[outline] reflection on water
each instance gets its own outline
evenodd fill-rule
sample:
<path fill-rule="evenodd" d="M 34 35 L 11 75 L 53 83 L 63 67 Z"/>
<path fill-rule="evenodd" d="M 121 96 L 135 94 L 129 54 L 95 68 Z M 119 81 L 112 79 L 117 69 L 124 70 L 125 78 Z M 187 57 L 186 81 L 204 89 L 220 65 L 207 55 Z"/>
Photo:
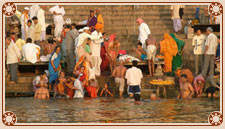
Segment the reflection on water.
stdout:
<path fill-rule="evenodd" d="M 17 122 L 20 123 L 100 123 L 104 122 L 123 123 L 207 123 L 209 114 L 214 111 L 219 111 L 220 108 L 219 99 L 212 100 L 207 98 L 201 98 L 189 100 L 165 99 L 160 100 L 156 101 L 145 100 L 142 104 L 135 104 L 133 99 L 126 98 L 126 99 L 99 98 L 95 99 L 91 99 L 87 98 L 83 99 L 61 99 L 39 100 L 35 100 L 30 97 L 19 97 L 17 98 L 6 98 L 6 103 L 5 107 L 6 111 L 10 111 L 14 112 L 17 116 Z"/>

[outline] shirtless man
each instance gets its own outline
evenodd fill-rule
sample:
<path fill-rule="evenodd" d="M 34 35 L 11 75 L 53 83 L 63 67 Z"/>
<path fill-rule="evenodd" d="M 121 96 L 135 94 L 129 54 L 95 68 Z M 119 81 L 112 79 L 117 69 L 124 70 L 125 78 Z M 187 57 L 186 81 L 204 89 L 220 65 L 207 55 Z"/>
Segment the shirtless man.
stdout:
<path fill-rule="evenodd" d="M 194 93 L 194 90 L 192 86 L 188 81 L 187 79 L 187 75 L 186 74 L 182 74 L 180 78 L 179 84 L 180 86 L 180 92 L 177 97 L 177 98 L 186 99 L 191 99 Z"/>
<path fill-rule="evenodd" d="M 142 44 L 140 43 L 138 43 L 137 46 L 138 47 L 133 49 L 140 60 L 145 60 L 147 56 L 146 57 L 146 52 L 145 51 L 142 47 Z"/>
<path fill-rule="evenodd" d="M 42 80 L 40 82 L 40 88 L 39 88 L 36 90 L 34 98 L 37 99 L 49 99 L 49 92 L 47 88 L 46 87 L 45 82 L 46 81 Z"/>
<path fill-rule="evenodd" d="M 148 63 L 149 71 L 150 76 L 154 76 L 155 69 L 154 60 L 155 62 L 156 48 L 156 41 L 153 37 L 152 39 L 152 35 L 149 35 L 147 40 L 146 38 L 146 43 L 147 51 L 146 49 Z"/>
<path fill-rule="evenodd" d="M 114 41 L 109 43 L 108 50 L 107 49 L 108 53 L 109 62 L 110 64 L 110 69 L 112 73 L 113 71 L 113 70 L 116 64 L 116 59 L 119 53 L 120 48 L 120 44 L 118 39 L 116 38 L 115 37 Z"/>
<path fill-rule="evenodd" d="M 118 65 L 114 70 L 112 74 L 113 77 L 115 77 L 115 81 L 116 85 L 119 89 L 119 93 L 121 99 L 122 98 L 123 92 L 124 91 L 125 79 L 124 80 L 127 69 L 125 66 L 124 68 L 123 61 L 120 61 L 119 63 L 119 67 Z"/>

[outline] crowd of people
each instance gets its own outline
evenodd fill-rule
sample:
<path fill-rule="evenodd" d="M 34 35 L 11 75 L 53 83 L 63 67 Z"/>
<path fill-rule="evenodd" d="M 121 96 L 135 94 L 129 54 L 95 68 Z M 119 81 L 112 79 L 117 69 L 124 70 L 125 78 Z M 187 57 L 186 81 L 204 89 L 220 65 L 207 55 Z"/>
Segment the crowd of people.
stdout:
<path fill-rule="evenodd" d="M 114 96 L 115 94 L 108 82 L 105 82 L 104 87 L 100 88 L 96 77 L 101 76 L 102 71 L 110 71 L 112 76 L 115 78 L 115 83 L 119 91 L 119 95 L 122 99 L 126 82 L 128 86 L 128 95 L 136 100 L 140 100 L 141 88 L 141 80 L 143 76 L 141 69 L 137 68 L 138 64 L 137 60 L 132 60 L 132 67 L 128 69 L 124 66 L 124 61 L 118 61 L 118 56 L 124 54 L 124 50 L 120 50 L 120 42 L 118 38 L 115 34 L 109 35 L 104 30 L 104 21 L 100 9 L 90 10 L 90 16 L 85 20 L 78 23 L 86 26 L 80 30 L 75 29 L 77 25 L 68 19 L 64 22 L 64 16 L 66 13 L 62 5 L 56 5 L 49 9 L 53 16 L 54 22 L 54 35 L 46 39 L 46 21 L 45 19 L 46 5 L 34 5 L 30 7 L 25 7 L 20 19 L 21 29 L 21 33 L 17 34 L 17 40 L 14 32 L 8 33 L 5 39 L 6 43 L 6 62 L 10 75 L 10 83 L 16 83 L 17 79 L 18 62 L 25 61 L 33 63 L 44 61 L 48 61 L 48 71 L 44 71 L 33 80 L 35 98 L 45 99 L 49 97 L 49 91 L 54 91 L 54 97 L 81 98 L 85 96 L 96 98 L 100 94 L 99 96 Z M 191 98 L 195 92 L 199 98 L 202 94 L 206 78 L 208 77 L 214 89 L 211 87 L 207 90 L 212 96 L 216 96 L 211 91 L 220 87 L 213 81 L 214 73 L 214 69 L 216 50 L 220 39 L 214 34 L 212 27 L 206 28 L 207 36 L 201 34 L 201 30 L 197 30 L 196 36 L 194 36 L 192 44 L 194 48 L 195 64 L 195 79 L 190 79 L 194 75 L 182 71 L 182 53 L 185 42 L 178 37 L 176 33 L 182 30 L 181 20 L 183 13 L 181 13 L 183 6 L 177 5 L 171 5 L 171 14 L 173 21 L 174 33 L 165 33 L 162 40 L 158 44 L 152 35 L 149 27 L 142 18 L 138 18 L 136 21 L 139 26 L 139 33 L 137 46 L 134 50 L 139 60 L 148 62 L 149 72 L 150 76 L 154 76 L 155 70 L 155 60 L 158 48 L 164 60 L 164 73 L 167 75 L 172 75 L 178 72 L 180 91 L 178 98 Z M 62 59 L 65 63 L 68 69 L 63 69 L 61 63 Z M 150 98 L 156 99 L 153 92 Z M 209 68 L 209 74 L 207 74 Z"/>

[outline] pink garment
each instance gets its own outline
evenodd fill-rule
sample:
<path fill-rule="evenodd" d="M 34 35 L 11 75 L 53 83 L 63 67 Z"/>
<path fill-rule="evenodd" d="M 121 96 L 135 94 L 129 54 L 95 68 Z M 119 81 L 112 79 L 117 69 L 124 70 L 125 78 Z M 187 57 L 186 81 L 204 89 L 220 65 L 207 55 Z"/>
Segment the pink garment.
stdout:
<path fill-rule="evenodd" d="M 144 22 L 142 18 L 138 18 L 137 21 L 139 24 L 140 24 Z"/>
<path fill-rule="evenodd" d="M 197 82 L 200 81 L 202 81 L 202 83 L 205 83 L 205 78 L 204 80 L 203 76 L 199 75 L 198 76 L 194 78 L 193 86 L 196 93 L 197 92 L 200 90 L 200 87 L 197 86 Z"/>

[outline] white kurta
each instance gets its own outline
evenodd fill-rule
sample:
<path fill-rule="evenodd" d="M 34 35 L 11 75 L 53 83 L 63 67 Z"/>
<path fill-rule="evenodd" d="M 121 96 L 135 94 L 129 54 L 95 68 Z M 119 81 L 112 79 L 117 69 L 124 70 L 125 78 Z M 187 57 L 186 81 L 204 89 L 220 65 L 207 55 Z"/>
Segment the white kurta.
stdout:
<path fill-rule="evenodd" d="M 45 31 L 46 31 L 45 18 L 45 11 L 42 9 L 40 9 L 37 14 L 39 25 L 40 23 L 42 27 L 41 28 L 41 35 L 40 40 L 42 40 L 40 41 L 45 40 L 45 34 L 46 36 Z"/>
<path fill-rule="evenodd" d="M 6 62 L 7 60 L 6 64 L 9 64 L 18 63 L 18 58 L 22 57 L 21 56 L 20 50 L 19 49 L 15 43 L 11 42 L 9 46 L 8 45 L 7 54 L 7 58 Z"/>
<path fill-rule="evenodd" d="M 65 12 L 64 7 L 61 7 L 61 8 L 57 5 L 53 7 L 48 10 L 55 16 L 54 17 L 55 30 L 54 35 L 59 38 L 61 34 L 63 27 L 64 21 L 63 17 L 65 14 Z M 60 13 L 62 14 L 60 15 L 54 15 L 53 13 L 53 12 Z"/>
<path fill-rule="evenodd" d="M 146 48 L 145 41 L 148 37 L 148 35 L 152 34 L 151 33 L 149 28 L 147 24 L 145 23 L 141 23 L 139 27 L 139 33 L 138 40 L 142 43 L 142 47 L 145 48 Z"/>
<path fill-rule="evenodd" d="M 127 84 L 132 86 L 135 85 L 140 85 L 141 84 L 141 80 L 143 77 L 142 71 L 138 68 L 134 67 L 130 68 L 129 68 L 126 73 L 125 77 L 127 80 Z"/>
<path fill-rule="evenodd" d="M 30 8 L 29 13 L 31 21 L 33 17 L 36 16 L 37 16 L 38 11 L 40 8 L 40 6 L 38 5 L 32 5 Z"/>
<path fill-rule="evenodd" d="M 92 54 L 92 63 L 95 68 L 95 74 L 98 76 L 100 76 L 101 71 L 100 68 L 102 60 L 100 56 L 101 46 L 102 41 L 103 43 L 103 39 L 94 39 L 96 40 L 92 40 L 91 48 Z M 102 37 L 102 33 L 100 32 L 94 31 L 93 33 L 92 31 L 92 36 L 98 37 Z"/>
<path fill-rule="evenodd" d="M 26 39 L 29 38 L 33 39 L 32 40 L 33 43 L 34 41 L 34 27 L 32 26 L 28 27 L 27 25 L 26 28 Z M 25 39 L 25 41 L 26 41 L 26 40 Z"/>
<path fill-rule="evenodd" d="M 25 14 L 23 14 L 20 19 L 21 26 L 22 38 L 24 40 L 26 40 L 27 36 L 26 38 L 26 33 L 27 23 L 28 19 L 23 15 Z"/>
<path fill-rule="evenodd" d="M 27 44 L 23 45 L 22 50 L 23 57 L 24 57 L 26 61 L 33 63 L 33 64 L 37 62 L 37 57 L 38 49 L 41 49 L 40 46 L 37 45 L 33 43 L 25 43 Z"/>

